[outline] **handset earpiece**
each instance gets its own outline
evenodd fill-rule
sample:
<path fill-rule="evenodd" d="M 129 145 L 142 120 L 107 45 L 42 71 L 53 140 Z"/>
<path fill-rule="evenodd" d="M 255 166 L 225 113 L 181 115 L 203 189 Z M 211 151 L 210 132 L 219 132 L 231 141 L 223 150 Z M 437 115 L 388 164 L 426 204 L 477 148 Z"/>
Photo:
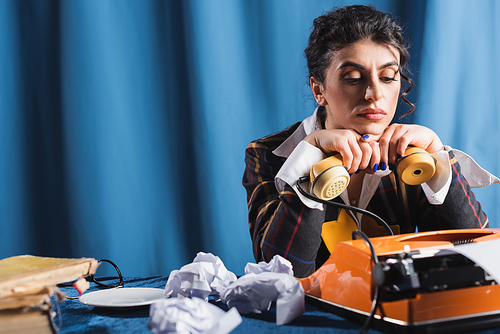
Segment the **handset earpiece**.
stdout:
<path fill-rule="evenodd" d="M 310 172 L 310 192 L 317 197 L 323 200 L 329 201 L 340 195 L 348 186 L 350 179 L 347 169 L 343 164 L 340 153 L 335 155 L 328 157 L 313 165 Z M 436 159 L 428 152 L 420 148 L 410 146 L 405 151 L 405 155 L 396 162 L 396 172 L 403 183 L 410 185 L 418 185 L 426 182 L 433 177 L 436 170 Z"/>
<path fill-rule="evenodd" d="M 405 151 L 405 155 L 396 162 L 396 172 L 403 183 L 410 185 L 418 185 L 426 182 L 433 177 L 436 170 L 436 159 L 428 152 L 420 148 L 410 146 Z"/>
<path fill-rule="evenodd" d="M 310 173 L 310 177 L 311 183 L 310 188 L 310 192 L 320 199 L 329 201 L 341 194 L 348 186 L 350 178 L 346 168 L 342 163 L 342 159 L 340 154 L 337 154 L 326 158 L 312 166 Z"/>

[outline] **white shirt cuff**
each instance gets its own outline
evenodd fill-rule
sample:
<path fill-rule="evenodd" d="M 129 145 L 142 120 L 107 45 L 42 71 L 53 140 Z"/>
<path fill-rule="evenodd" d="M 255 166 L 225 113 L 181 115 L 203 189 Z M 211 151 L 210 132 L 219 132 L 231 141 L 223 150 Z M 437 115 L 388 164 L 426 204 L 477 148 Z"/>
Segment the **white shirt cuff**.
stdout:
<path fill-rule="evenodd" d="M 453 149 L 453 152 L 460 165 L 462 174 L 466 179 L 470 187 L 474 188 L 478 188 L 487 186 L 491 185 L 495 183 L 500 183 L 500 179 L 494 175 L 490 173 L 481 167 L 479 165 L 474 159 L 465 153 L 459 150 Z"/>
<path fill-rule="evenodd" d="M 452 172 L 448 152 L 453 150 L 455 157 L 460 165 L 462 174 L 472 188 L 477 188 L 487 186 L 496 183 L 500 183 L 500 179 L 482 168 L 471 157 L 465 153 L 445 145 L 444 149 L 433 154 L 437 161 L 436 166 L 436 173 L 431 179 L 422 185 L 425 194 L 430 204 L 437 205 L 443 204 L 451 184 Z"/>
<path fill-rule="evenodd" d="M 309 174 L 312 165 L 324 159 L 323 152 L 318 148 L 310 144 L 305 141 L 301 141 L 292 152 L 279 171 L 275 178 L 275 186 L 279 192 L 284 187 L 285 183 L 291 186 L 305 205 L 312 209 L 318 209 L 323 210 L 323 204 L 317 202 L 304 197 L 297 189 L 297 182 L 299 178 Z"/>
<path fill-rule="evenodd" d="M 451 165 L 449 159 L 448 151 L 442 150 L 433 154 L 432 154 L 436 159 L 436 170 L 434 176 L 429 180 L 421 185 L 424 192 L 430 204 L 435 205 L 442 205 L 447 195 L 449 188 L 451 184 Z"/>

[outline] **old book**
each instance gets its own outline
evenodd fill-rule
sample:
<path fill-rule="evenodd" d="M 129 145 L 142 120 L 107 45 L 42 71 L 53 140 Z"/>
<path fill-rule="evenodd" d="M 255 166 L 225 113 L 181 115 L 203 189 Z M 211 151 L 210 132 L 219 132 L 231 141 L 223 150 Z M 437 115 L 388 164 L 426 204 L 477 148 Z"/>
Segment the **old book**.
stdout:
<path fill-rule="evenodd" d="M 50 310 L 42 309 L 28 309 L 30 310 L 19 311 L 11 310 L 0 312 L 0 333 L 33 334 L 53 334 L 58 332 L 53 322 L 52 315 Z"/>
<path fill-rule="evenodd" d="M 51 290 L 47 288 L 38 293 L 25 295 L 21 294 L 14 294 L 4 298 L 0 299 L 0 333 L 10 333 L 33 334 L 44 333 L 52 334 L 57 332 L 57 326 L 54 324 L 55 312 L 51 311 L 52 307 L 50 298 Z"/>
<path fill-rule="evenodd" d="M 94 274 L 98 266 L 97 260 L 90 258 L 82 258 L 78 259 L 70 258 L 63 258 L 41 257 L 29 255 L 21 255 L 0 260 L 0 300 L 3 298 L 13 294 L 25 294 L 36 293 L 46 287 L 55 285 L 60 283 L 73 281 L 88 275 Z"/>
<path fill-rule="evenodd" d="M 57 258 L 23 255 L 0 260 L 0 333 L 20 333 L 24 334 L 39 333 L 57 333 L 54 323 L 55 312 L 52 310 L 51 295 L 59 290 L 54 286 L 60 283 L 71 282 L 95 273 L 99 262 L 91 258 Z"/>

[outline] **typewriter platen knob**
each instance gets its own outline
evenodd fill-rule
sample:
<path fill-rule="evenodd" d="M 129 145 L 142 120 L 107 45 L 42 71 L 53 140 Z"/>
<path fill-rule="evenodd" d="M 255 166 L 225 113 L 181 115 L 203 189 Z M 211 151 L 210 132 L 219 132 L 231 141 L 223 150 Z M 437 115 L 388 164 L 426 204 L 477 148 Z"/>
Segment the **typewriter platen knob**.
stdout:
<path fill-rule="evenodd" d="M 389 275 L 390 277 L 391 266 L 388 264 L 384 262 L 380 262 L 376 264 L 375 264 L 372 269 L 372 277 L 374 281 L 377 286 L 382 287 L 386 285 L 388 281 Z"/>

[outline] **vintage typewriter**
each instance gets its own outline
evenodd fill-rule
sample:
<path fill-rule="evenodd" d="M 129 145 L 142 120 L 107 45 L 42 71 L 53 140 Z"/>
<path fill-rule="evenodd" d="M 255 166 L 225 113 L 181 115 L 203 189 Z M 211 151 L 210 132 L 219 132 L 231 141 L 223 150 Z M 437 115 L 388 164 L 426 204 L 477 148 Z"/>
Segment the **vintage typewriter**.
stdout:
<path fill-rule="evenodd" d="M 335 314 L 354 321 L 363 322 L 370 318 L 370 327 L 386 332 L 405 333 L 456 333 L 500 326 L 500 287 L 487 272 L 471 260 L 454 250 L 459 245 L 471 243 L 481 243 L 500 239 L 500 229 L 464 229 L 427 232 L 345 241 L 338 244 L 327 261 L 314 273 L 301 281 L 307 300 Z"/>

